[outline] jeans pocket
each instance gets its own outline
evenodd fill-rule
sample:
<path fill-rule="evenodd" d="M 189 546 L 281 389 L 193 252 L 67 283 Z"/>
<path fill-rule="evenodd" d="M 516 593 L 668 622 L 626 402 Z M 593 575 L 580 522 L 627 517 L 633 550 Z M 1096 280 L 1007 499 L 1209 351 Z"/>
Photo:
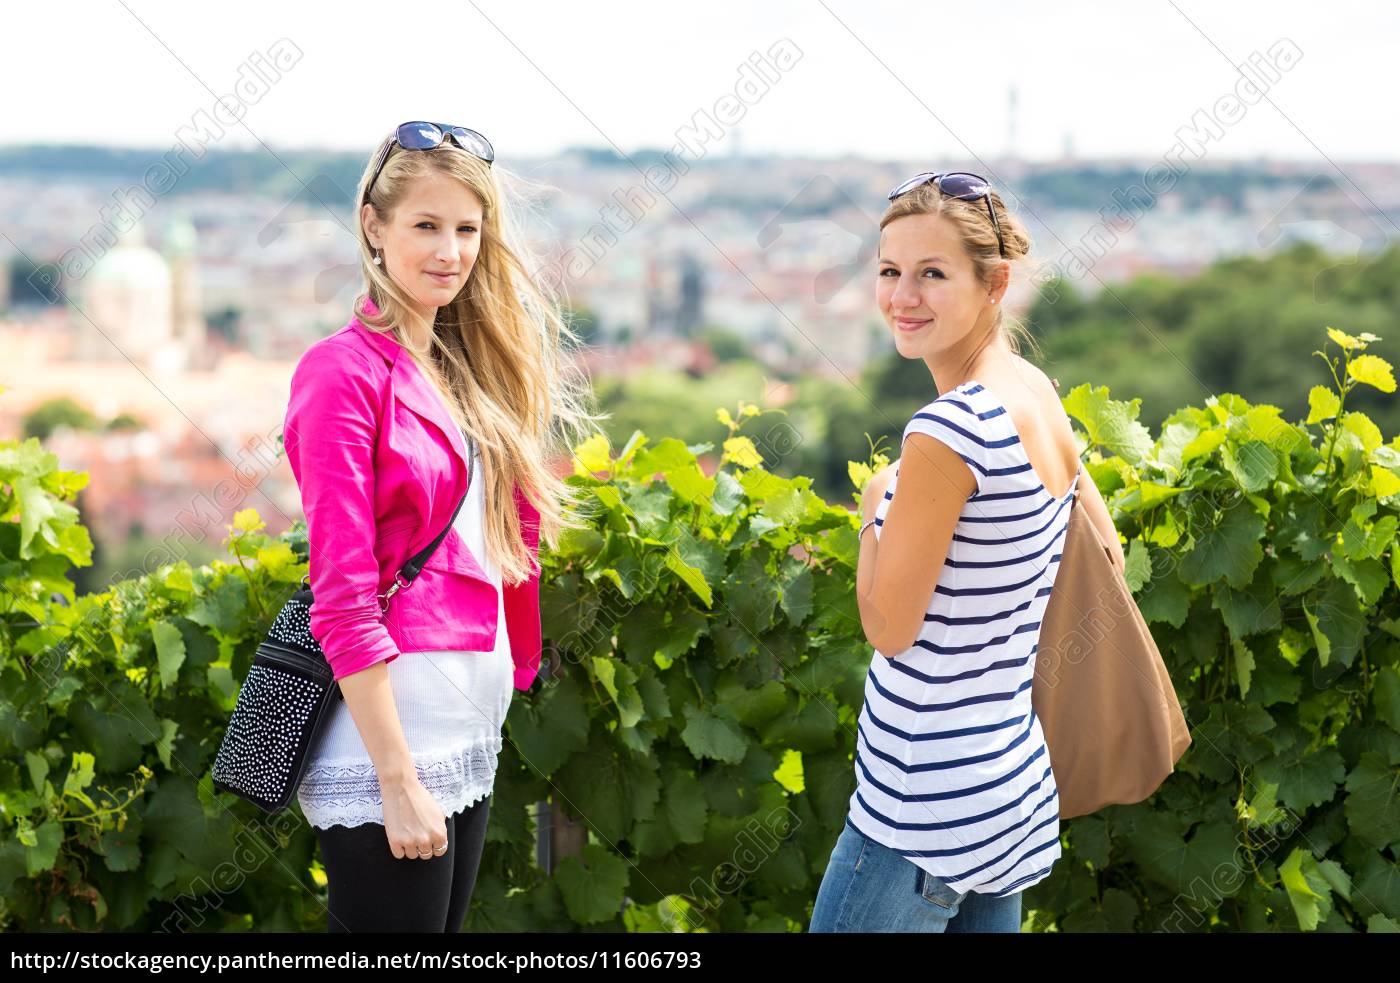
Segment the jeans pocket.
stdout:
<path fill-rule="evenodd" d="M 863 862 L 865 861 L 871 842 L 861 834 L 859 837 L 859 846 L 853 866 L 853 871 L 858 872 L 861 870 Z"/>
<path fill-rule="evenodd" d="M 962 899 L 966 896 L 966 892 L 958 892 L 948 887 L 946 883 L 926 870 L 920 869 L 918 883 L 920 896 L 925 900 L 947 910 L 955 909 Z"/>

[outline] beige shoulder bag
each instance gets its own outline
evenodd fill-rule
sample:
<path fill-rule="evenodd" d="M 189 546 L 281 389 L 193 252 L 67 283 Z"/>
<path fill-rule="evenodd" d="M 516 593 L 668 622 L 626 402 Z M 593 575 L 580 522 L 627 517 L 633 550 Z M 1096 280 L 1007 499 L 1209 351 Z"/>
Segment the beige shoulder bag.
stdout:
<path fill-rule="evenodd" d="M 1041 627 L 1032 692 L 1033 707 L 1043 729 L 1058 790 L 1061 819 L 1089 814 L 1107 805 L 1137 803 L 1149 797 L 1171 773 L 1191 740 L 1173 685 L 1156 644 L 1123 577 L 1075 493 L 1056 580 Z M 1079 480 L 1091 480 L 1085 471 Z"/>

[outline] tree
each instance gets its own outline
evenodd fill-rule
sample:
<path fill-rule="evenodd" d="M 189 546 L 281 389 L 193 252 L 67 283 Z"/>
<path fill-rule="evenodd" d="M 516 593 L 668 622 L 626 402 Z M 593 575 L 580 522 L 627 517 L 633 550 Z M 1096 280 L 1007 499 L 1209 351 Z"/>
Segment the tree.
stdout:
<path fill-rule="evenodd" d="M 74 429 L 87 430 L 97 429 L 100 424 L 98 418 L 84 407 L 68 397 L 60 397 L 43 402 L 23 418 L 23 430 L 25 437 L 37 437 L 41 440 L 46 440 L 59 426 L 67 426 Z"/>
<path fill-rule="evenodd" d="M 723 363 L 750 359 L 748 346 L 742 338 L 733 332 L 723 328 L 710 326 L 701 331 L 697 339 L 707 347 L 718 362 Z"/>

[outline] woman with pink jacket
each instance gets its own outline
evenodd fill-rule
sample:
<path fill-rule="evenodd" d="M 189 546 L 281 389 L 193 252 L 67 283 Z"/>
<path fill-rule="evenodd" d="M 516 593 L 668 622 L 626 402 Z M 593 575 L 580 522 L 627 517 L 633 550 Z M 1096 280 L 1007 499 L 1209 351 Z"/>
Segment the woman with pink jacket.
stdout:
<path fill-rule="evenodd" d="M 551 447 L 550 425 L 561 421 L 572 436 L 599 419 L 583 410 L 584 387 L 561 369 L 561 342 L 573 337 L 516 233 L 491 145 L 482 135 L 460 126 L 410 121 L 381 143 L 359 182 L 355 220 L 367 289 L 346 326 L 309 347 L 294 372 L 283 442 L 302 497 L 310 544 L 311 630 L 342 689 L 298 791 L 298 802 L 319 838 L 328 882 L 330 931 L 460 931 L 482 854 L 502 728 L 514 689 L 527 689 L 540 669 L 538 543 L 576 525 L 577 494 L 549 468 L 552 455 L 573 445 L 571 436 Z M 452 528 L 406 588 L 395 577 L 401 565 L 448 527 Z"/>

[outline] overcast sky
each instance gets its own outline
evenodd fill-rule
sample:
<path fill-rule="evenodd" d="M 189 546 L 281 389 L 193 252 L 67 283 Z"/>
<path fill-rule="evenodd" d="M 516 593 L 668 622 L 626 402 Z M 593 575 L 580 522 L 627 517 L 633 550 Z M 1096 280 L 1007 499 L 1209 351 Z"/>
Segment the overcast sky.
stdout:
<path fill-rule="evenodd" d="M 153 0 L 103 0 L 51 8 L 29 3 L 6 6 L 7 43 L 0 74 L 6 96 L 0 143 L 73 142 L 169 148 L 179 127 L 234 88 L 251 57 L 288 38 L 302 55 L 219 142 L 219 146 L 365 150 L 402 119 L 432 119 L 469 125 L 490 137 L 500 157 L 544 155 L 565 146 L 669 147 L 696 112 L 735 92 L 745 60 L 785 38 L 799 56 L 724 135 L 721 150 L 827 156 L 846 152 L 881 159 L 1016 154 L 1029 159 L 1058 158 L 1071 141 L 1076 156 L 1162 156 L 1195 113 L 1236 89 L 1239 65 L 1285 40 L 1303 54 L 1215 143 L 1212 157 L 1359 160 L 1400 159 L 1400 132 L 1391 103 L 1400 17 L 1394 6 L 1359 2 L 1063 2 L 932 4 L 861 0 L 569 3 L 538 0 L 365 3 L 246 2 L 211 6 Z M 1018 103 L 1013 134 L 1007 96 L 1014 87 Z"/>

